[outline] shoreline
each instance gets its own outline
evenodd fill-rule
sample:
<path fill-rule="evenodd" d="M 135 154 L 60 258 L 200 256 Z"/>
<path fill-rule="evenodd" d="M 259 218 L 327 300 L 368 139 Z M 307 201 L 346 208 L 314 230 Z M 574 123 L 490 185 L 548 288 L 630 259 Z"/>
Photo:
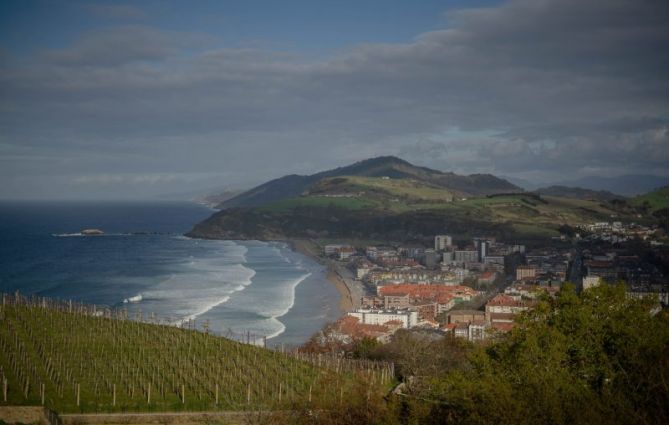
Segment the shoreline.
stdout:
<path fill-rule="evenodd" d="M 345 280 L 331 264 L 318 255 L 319 251 L 313 242 L 309 240 L 299 239 L 286 240 L 292 250 L 308 257 L 326 267 L 327 271 L 326 279 L 335 286 L 339 293 L 340 297 L 339 307 L 342 312 L 350 312 L 354 310 L 356 302 L 354 302 L 351 289 Z"/>

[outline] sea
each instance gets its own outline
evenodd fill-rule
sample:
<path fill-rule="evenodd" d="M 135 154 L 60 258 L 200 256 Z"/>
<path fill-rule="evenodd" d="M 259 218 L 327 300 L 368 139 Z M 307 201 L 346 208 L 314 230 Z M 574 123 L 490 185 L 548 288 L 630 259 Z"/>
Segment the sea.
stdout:
<path fill-rule="evenodd" d="M 310 258 L 295 252 L 285 243 L 275 242 L 194 239 L 183 236 L 193 225 L 214 213 L 209 207 L 190 202 L 0 202 L 0 292 L 57 298 L 128 310 L 129 317 L 203 329 L 213 333 L 258 344 L 296 346 L 305 342 L 324 325 L 335 320 L 341 315 L 338 290 L 326 279 L 326 269 Z M 81 229 L 99 228 L 105 234 L 97 236 L 82 235 Z"/>

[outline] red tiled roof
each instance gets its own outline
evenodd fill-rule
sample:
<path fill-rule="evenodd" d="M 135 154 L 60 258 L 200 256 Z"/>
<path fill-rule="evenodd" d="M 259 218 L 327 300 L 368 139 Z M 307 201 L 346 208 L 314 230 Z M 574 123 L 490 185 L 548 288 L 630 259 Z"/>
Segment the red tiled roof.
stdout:
<path fill-rule="evenodd" d="M 491 325 L 494 329 L 499 331 L 502 332 L 507 332 L 513 329 L 516 325 L 517 324 L 513 322 L 511 323 L 492 323 Z"/>
<path fill-rule="evenodd" d="M 517 301 L 512 297 L 508 295 L 502 294 L 498 294 L 487 303 L 487 305 L 498 306 L 519 306 L 522 304 Z"/>
<path fill-rule="evenodd" d="M 434 284 L 400 284 L 396 285 L 387 285 L 379 288 L 379 295 L 410 295 L 410 297 L 435 299 L 441 296 L 447 295 L 453 297 L 461 295 L 470 296 L 475 296 L 476 292 L 471 288 L 464 286 L 453 286 Z"/>
<path fill-rule="evenodd" d="M 338 320 L 335 324 L 336 329 L 340 332 L 348 335 L 352 337 L 375 336 L 381 335 L 389 332 L 389 327 L 384 325 L 380 325 L 360 324 L 358 318 L 351 316 L 344 316 Z"/>

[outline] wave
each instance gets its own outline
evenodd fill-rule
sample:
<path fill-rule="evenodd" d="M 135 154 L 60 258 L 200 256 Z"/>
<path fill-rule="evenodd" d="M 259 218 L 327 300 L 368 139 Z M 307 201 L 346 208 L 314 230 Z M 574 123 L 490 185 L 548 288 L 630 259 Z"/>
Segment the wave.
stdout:
<path fill-rule="evenodd" d="M 313 273 L 310 272 L 303 275 L 299 278 L 293 281 L 291 285 L 290 301 L 289 305 L 278 313 L 280 314 L 275 314 L 270 317 L 274 318 L 278 318 L 283 316 L 289 312 L 293 308 L 295 301 L 295 292 L 298 285 Z"/>
<path fill-rule="evenodd" d="M 306 279 L 313 274 L 310 272 L 303 275 L 299 278 L 294 280 L 290 285 L 291 292 L 290 293 L 290 301 L 288 306 L 281 310 L 277 313 L 269 317 L 270 321 L 278 323 L 279 328 L 278 330 L 266 336 L 268 340 L 276 337 L 280 335 L 285 332 L 286 328 L 285 324 L 278 319 L 283 316 L 289 312 L 294 306 L 295 300 L 295 292 L 298 285 Z"/>
<path fill-rule="evenodd" d="M 284 333 L 286 329 L 286 326 L 280 321 L 275 318 L 271 319 L 276 322 L 279 326 L 279 329 L 273 333 L 270 334 L 265 337 L 268 340 L 276 337 Z"/>
<path fill-rule="evenodd" d="M 73 233 L 52 233 L 51 236 L 54 237 L 88 237 L 92 238 L 109 237 L 116 236 L 114 237 L 123 236 L 131 236 L 144 235 L 139 233 L 115 233 L 93 234 L 86 234 L 79 232 Z"/>
<path fill-rule="evenodd" d="M 137 303 L 142 301 L 143 299 L 143 297 L 141 293 L 140 294 L 124 299 L 123 302 L 124 304 L 131 303 Z"/>

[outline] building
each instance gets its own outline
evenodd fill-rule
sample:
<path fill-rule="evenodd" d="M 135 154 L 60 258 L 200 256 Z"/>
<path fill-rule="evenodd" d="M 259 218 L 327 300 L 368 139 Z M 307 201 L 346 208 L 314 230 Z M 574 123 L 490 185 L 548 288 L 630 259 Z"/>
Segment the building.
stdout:
<path fill-rule="evenodd" d="M 478 262 L 483 262 L 487 256 L 489 252 L 490 248 L 490 242 L 486 240 L 484 240 L 478 239 L 480 240 L 475 240 L 475 244 L 477 252 L 477 256 Z"/>
<path fill-rule="evenodd" d="M 536 279 L 537 269 L 533 266 L 527 266 L 521 265 L 516 268 L 516 280 L 532 280 Z"/>
<path fill-rule="evenodd" d="M 369 273 L 374 267 L 374 266 L 375 265 L 368 261 L 363 259 L 363 260 L 357 262 L 355 266 L 355 271 L 356 279 L 361 280 L 366 277 Z"/>
<path fill-rule="evenodd" d="M 349 259 L 352 256 L 356 254 L 356 249 L 353 247 L 343 247 L 337 250 L 339 260 L 342 261 Z"/>
<path fill-rule="evenodd" d="M 331 256 L 337 253 L 339 249 L 349 245 L 334 244 L 324 245 L 324 254 L 327 256 Z"/>
<path fill-rule="evenodd" d="M 452 246 L 452 237 L 448 235 L 438 235 L 436 236 L 435 237 L 434 246 L 434 250 L 437 251 L 443 251 Z"/>
<path fill-rule="evenodd" d="M 485 320 L 485 312 L 478 310 L 457 310 L 451 311 L 448 315 L 448 323 L 469 323 L 471 322 Z"/>
<path fill-rule="evenodd" d="M 437 261 L 437 256 L 435 250 L 430 249 L 426 249 L 425 251 L 424 258 L 424 263 L 427 268 L 432 269 L 436 267 Z"/>
<path fill-rule="evenodd" d="M 515 319 L 515 316 L 535 306 L 537 302 L 531 301 L 518 300 L 514 297 L 503 294 L 499 294 L 494 297 L 486 304 L 485 309 L 486 321 L 491 324 L 500 323 L 513 323 Z"/>
<path fill-rule="evenodd" d="M 481 273 L 481 274 L 478 279 L 478 283 L 481 284 L 486 285 L 490 285 L 494 283 L 497 278 L 497 272 L 493 271 L 488 271 Z"/>
<path fill-rule="evenodd" d="M 474 263 L 478 262 L 478 251 L 474 250 L 457 250 L 453 252 L 454 256 L 454 262 L 459 263 Z"/>
<path fill-rule="evenodd" d="M 409 310 L 387 310 L 365 309 L 356 309 L 354 312 L 348 313 L 348 315 L 359 319 L 360 323 L 372 325 L 382 325 L 389 322 L 398 321 L 401 325 L 402 328 L 410 328 L 416 326 L 418 322 L 418 312 Z"/>
<path fill-rule="evenodd" d="M 467 323 L 457 323 L 453 330 L 454 332 L 455 337 L 463 338 L 468 339 L 469 337 L 469 324 Z"/>
<path fill-rule="evenodd" d="M 526 299 L 537 299 L 541 294 L 546 293 L 551 296 L 555 296 L 559 290 L 559 287 L 555 286 L 537 285 L 516 283 L 504 289 L 504 294 L 512 297 L 517 300 Z"/>
<path fill-rule="evenodd" d="M 582 281 L 583 289 L 588 289 L 597 286 L 601 283 L 600 278 L 599 276 L 588 275 L 583 278 L 583 283 Z"/>
<path fill-rule="evenodd" d="M 410 297 L 408 293 L 403 295 L 388 295 L 383 297 L 384 303 L 384 309 L 388 310 L 393 309 L 405 309 L 411 306 Z"/>
<path fill-rule="evenodd" d="M 484 260 L 485 268 L 489 270 L 498 272 L 499 273 L 504 273 L 505 267 L 505 260 L 504 256 L 492 255 L 487 255 Z"/>
<path fill-rule="evenodd" d="M 469 323 L 468 332 L 468 339 L 471 341 L 480 341 L 486 339 L 487 324 L 485 320 L 477 320 Z"/>

